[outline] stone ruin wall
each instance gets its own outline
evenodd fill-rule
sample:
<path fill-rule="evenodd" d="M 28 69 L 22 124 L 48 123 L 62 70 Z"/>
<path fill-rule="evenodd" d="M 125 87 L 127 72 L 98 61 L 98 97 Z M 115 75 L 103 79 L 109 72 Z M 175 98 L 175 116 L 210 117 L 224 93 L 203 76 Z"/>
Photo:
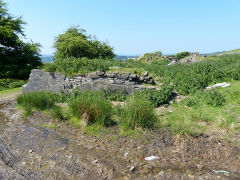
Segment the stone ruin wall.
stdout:
<path fill-rule="evenodd" d="M 107 89 L 120 91 L 124 91 L 128 94 L 139 91 L 144 88 L 155 88 L 152 86 L 145 86 L 142 84 L 149 84 L 154 85 L 155 83 L 152 77 L 146 72 L 140 76 L 126 72 L 125 73 L 113 72 L 109 72 L 105 73 L 99 71 L 82 75 L 78 75 L 74 77 L 70 78 L 71 77 L 66 76 L 62 73 L 57 73 L 59 72 L 53 73 L 45 72 L 44 70 L 36 69 L 32 69 L 30 76 L 29 81 L 23 88 L 22 92 L 24 93 L 32 91 L 42 91 L 40 90 L 50 91 L 56 93 L 63 91 L 63 92 L 70 93 L 75 89 L 77 89 L 81 91 L 86 90 L 95 91 L 103 89 Z"/>

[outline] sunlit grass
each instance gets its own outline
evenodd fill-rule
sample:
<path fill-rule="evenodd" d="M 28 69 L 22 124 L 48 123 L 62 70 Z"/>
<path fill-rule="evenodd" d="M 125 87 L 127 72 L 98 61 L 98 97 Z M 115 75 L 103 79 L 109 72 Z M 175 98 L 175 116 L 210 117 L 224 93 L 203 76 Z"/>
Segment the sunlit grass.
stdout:
<path fill-rule="evenodd" d="M 208 105 L 201 105 L 194 107 L 187 107 L 180 103 L 175 103 L 171 106 L 174 112 L 165 112 L 164 115 L 160 117 L 159 126 L 168 126 L 174 133 L 179 134 L 189 134 L 193 135 L 205 132 L 211 133 L 215 131 L 222 130 L 229 133 L 234 131 L 239 130 L 240 116 L 240 82 L 238 81 L 230 81 L 231 87 L 223 88 L 219 88 L 218 91 L 222 93 L 226 97 L 226 102 L 223 106 L 219 107 L 215 107 Z"/>

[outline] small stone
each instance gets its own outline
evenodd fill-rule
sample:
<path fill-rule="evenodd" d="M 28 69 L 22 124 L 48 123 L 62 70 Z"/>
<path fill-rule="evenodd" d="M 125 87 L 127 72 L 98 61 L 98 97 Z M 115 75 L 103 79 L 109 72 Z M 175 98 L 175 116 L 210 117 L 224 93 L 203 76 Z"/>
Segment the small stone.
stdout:
<path fill-rule="evenodd" d="M 130 169 L 130 171 L 134 171 L 135 167 L 133 166 L 131 166 Z"/>
<path fill-rule="evenodd" d="M 190 174 L 188 174 L 188 176 L 190 179 L 194 179 L 194 176 Z"/>
<path fill-rule="evenodd" d="M 148 72 L 145 72 L 141 75 L 145 77 L 148 76 Z"/>
<path fill-rule="evenodd" d="M 94 160 L 93 162 L 94 164 L 98 163 L 98 160 Z"/>

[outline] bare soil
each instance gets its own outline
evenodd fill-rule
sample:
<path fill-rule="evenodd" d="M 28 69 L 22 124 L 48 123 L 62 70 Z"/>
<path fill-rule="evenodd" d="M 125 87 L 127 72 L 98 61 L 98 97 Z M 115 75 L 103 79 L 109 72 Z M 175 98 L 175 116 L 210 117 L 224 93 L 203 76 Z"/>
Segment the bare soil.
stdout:
<path fill-rule="evenodd" d="M 178 135 L 173 135 L 166 129 L 161 129 L 154 131 L 146 131 L 142 138 L 134 139 L 129 137 L 119 136 L 119 131 L 117 126 L 109 128 L 110 132 L 97 136 L 86 135 L 81 129 L 78 129 L 66 123 L 59 123 L 59 128 L 46 128 L 45 125 L 55 121 L 47 113 L 37 112 L 26 118 L 22 118 L 23 112 L 18 109 L 15 100 L 0 100 L 0 179 L 55 179 L 59 180 L 76 179 L 84 179 L 88 180 L 95 179 L 153 179 L 165 180 L 194 179 L 204 180 L 227 179 L 234 180 L 240 179 L 240 135 L 234 135 L 234 138 L 226 138 L 231 140 L 221 140 L 225 138 L 211 137 L 203 134 L 196 137 L 185 137 Z M 154 155 L 159 157 L 159 159 L 148 161 L 143 158 Z"/>

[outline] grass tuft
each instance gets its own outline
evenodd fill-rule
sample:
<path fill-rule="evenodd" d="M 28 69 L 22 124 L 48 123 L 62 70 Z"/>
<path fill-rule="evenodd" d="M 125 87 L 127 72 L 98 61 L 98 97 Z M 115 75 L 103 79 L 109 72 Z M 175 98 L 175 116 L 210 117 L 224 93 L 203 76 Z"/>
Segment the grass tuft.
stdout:
<path fill-rule="evenodd" d="M 31 92 L 20 95 L 17 99 L 17 103 L 25 108 L 35 108 L 39 110 L 48 110 L 54 107 L 55 105 L 55 98 L 54 94 L 50 92 L 38 91 L 33 91 L 35 92 Z"/>
<path fill-rule="evenodd" d="M 69 107 L 73 116 L 83 120 L 87 125 L 92 124 L 97 124 L 103 126 L 107 126 L 111 125 L 112 121 L 111 117 L 112 111 L 112 107 L 111 102 L 106 99 L 105 98 L 103 93 L 99 92 L 93 92 L 85 91 L 80 94 L 76 97 L 72 98 L 69 103 Z"/>
<path fill-rule="evenodd" d="M 123 130 L 129 130 L 137 128 L 148 128 L 153 129 L 156 121 L 158 119 L 153 108 L 152 104 L 144 97 L 142 97 L 138 94 L 134 94 L 128 98 L 125 106 L 122 110 L 121 117 L 121 126 Z"/>

